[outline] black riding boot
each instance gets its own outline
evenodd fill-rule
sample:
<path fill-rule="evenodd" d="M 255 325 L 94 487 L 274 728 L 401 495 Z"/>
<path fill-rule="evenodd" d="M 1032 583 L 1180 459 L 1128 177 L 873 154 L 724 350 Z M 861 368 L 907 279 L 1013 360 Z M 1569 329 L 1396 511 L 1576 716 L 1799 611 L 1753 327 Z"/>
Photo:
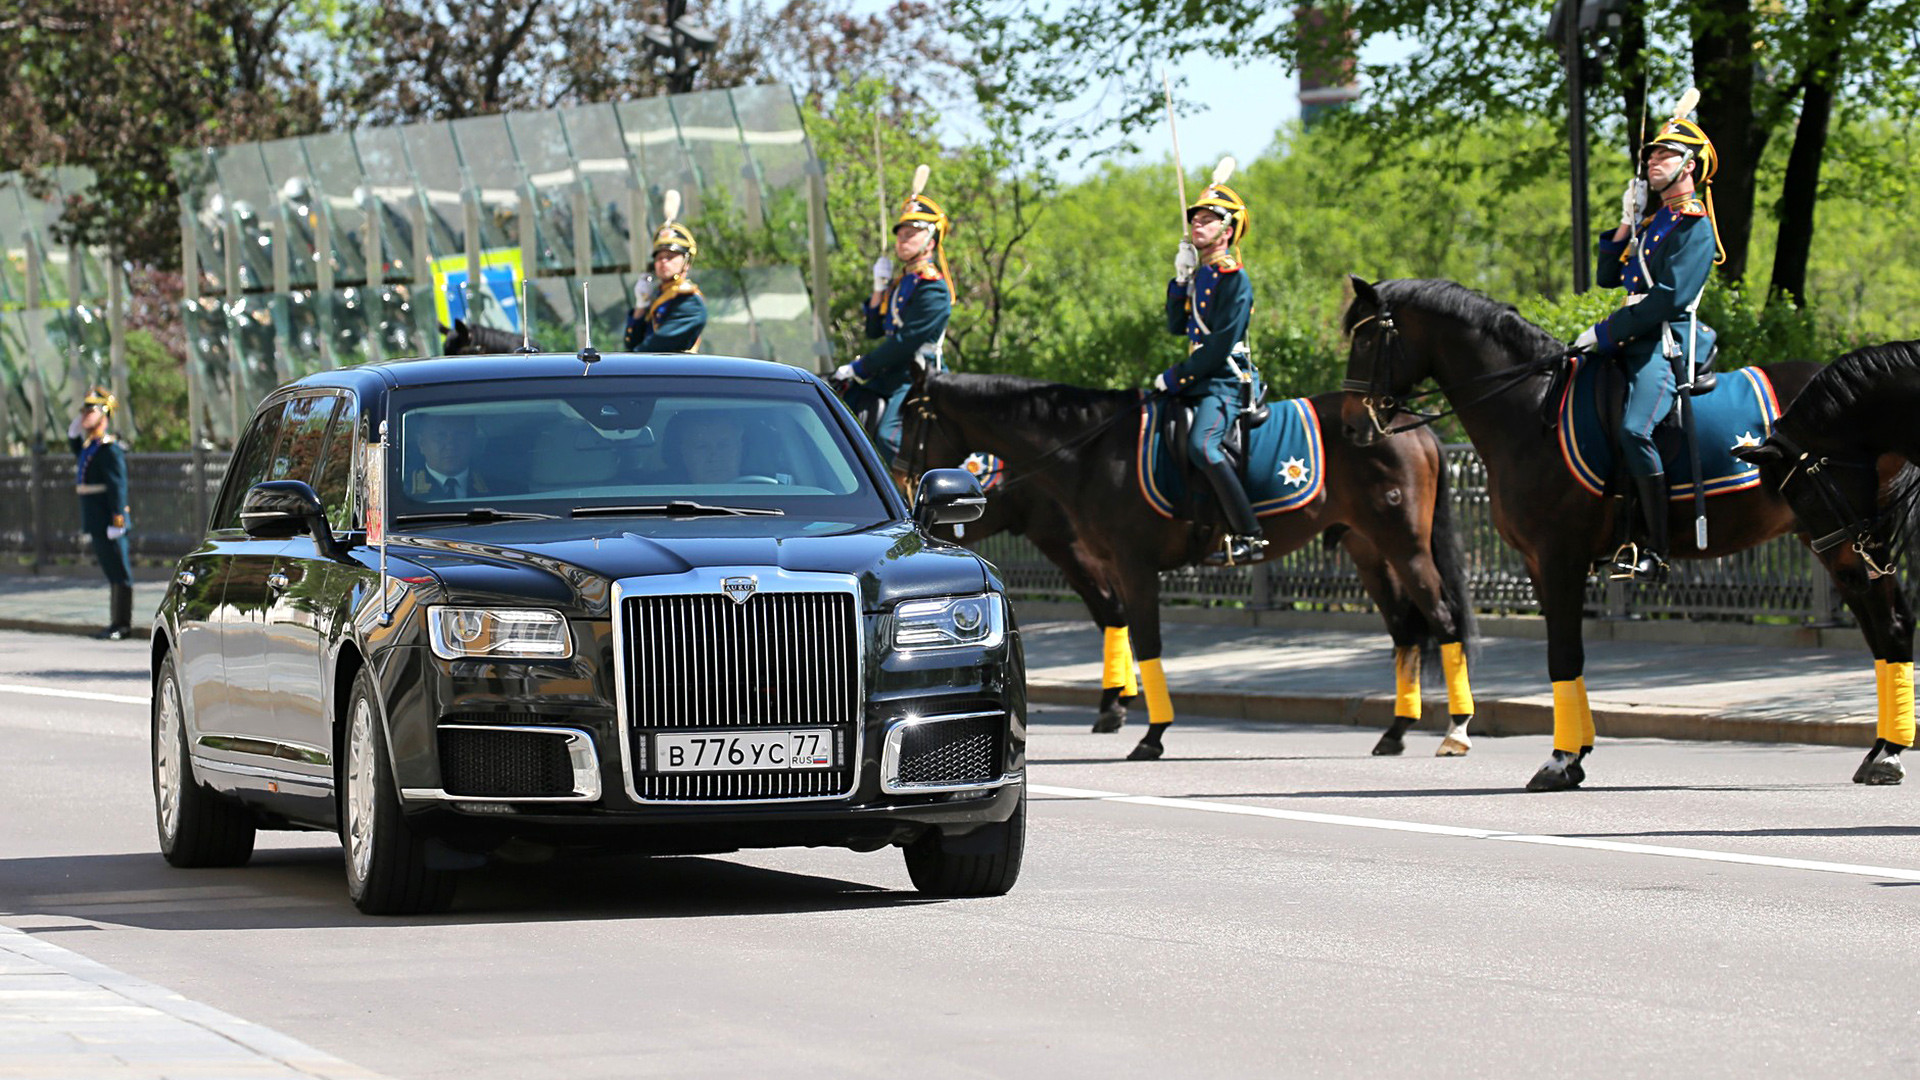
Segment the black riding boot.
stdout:
<path fill-rule="evenodd" d="M 131 625 L 133 598 L 133 591 L 131 585 L 111 584 L 110 589 L 110 619 L 109 626 L 94 635 L 97 639 L 108 640 L 123 640 L 131 634 Z"/>
<path fill-rule="evenodd" d="M 1668 490 L 1664 473 L 1657 473 L 1650 476 L 1634 478 L 1636 499 L 1645 528 L 1643 543 L 1635 543 L 1623 548 L 1616 558 L 1612 579 L 1656 583 L 1665 580 L 1668 568 L 1664 553 L 1669 549 L 1669 521 Z"/>
<path fill-rule="evenodd" d="M 1253 559 L 1267 544 L 1256 516 L 1238 478 L 1226 463 L 1214 465 L 1201 458 L 1195 462 L 1208 479 L 1225 514 L 1232 534 L 1227 537 L 1223 549 L 1209 554 L 1205 560 L 1210 563 L 1232 565 Z"/>

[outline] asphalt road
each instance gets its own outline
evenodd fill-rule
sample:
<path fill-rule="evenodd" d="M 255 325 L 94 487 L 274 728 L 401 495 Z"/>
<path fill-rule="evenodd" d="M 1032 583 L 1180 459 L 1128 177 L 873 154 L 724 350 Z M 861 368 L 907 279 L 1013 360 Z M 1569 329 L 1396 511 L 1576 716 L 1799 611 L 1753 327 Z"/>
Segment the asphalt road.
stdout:
<path fill-rule="evenodd" d="M 928 903 L 912 892 L 897 854 L 798 850 L 708 858 L 575 860 L 499 867 L 468 877 L 451 915 L 417 920 L 364 919 L 345 900 L 338 844 L 327 836 L 265 833 L 252 866 L 238 871 L 172 871 L 155 853 L 147 762 L 145 646 L 0 632 L 0 923 L 390 1077 L 1077 1076 L 1793 1076 L 1914 1074 L 1919 949 L 1908 932 L 1920 890 L 1920 832 L 1910 788 L 1866 789 L 1847 783 L 1859 753 L 1825 748 L 1603 740 L 1584 792 L 1530 796 L 1518 790 L 1548 748 L 1545 738 L 1482 739 L 1468 759 L 1433 759 L 1428 735 L 1403 759 L 1368 758 L 1369 732 L 1183 720 L 1160 763 L 1120 762 L 1132 737 L 1088 735 L 1078 712 L 1052 707 L 1036 712 L 1027 870 L 1009 898 Z M 0 1073 L 30 1014 L 0 1006 Z M 119 701 L 25 693 L 22 686 L 131 698 Z"/>

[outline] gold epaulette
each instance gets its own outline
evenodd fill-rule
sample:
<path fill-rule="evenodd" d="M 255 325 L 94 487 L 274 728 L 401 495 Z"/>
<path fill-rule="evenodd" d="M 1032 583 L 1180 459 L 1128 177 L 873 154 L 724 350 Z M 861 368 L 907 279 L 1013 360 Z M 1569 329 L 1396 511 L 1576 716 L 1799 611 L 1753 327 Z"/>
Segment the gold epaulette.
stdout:
<path fill-rule="evenodd" d="M 1672 204 L 1671 209 L 1676 216 L 1697 217 L 1703 217 L 1708 214 L 1704 202 L 1697 198 L 1689 198 Z"/>
<path fill-rule="evenodd" d="M 1208 262 L 1208 265 L 1215 269 L 1219 274 L 1235 272 L 1241 269 L 1243 265 L 1239 259 L 1229 251 Z"/>
<path fill-rule="evenodd" d="M 937 267 L 929 265 L 918 269 L 914 272 L 919 279 L 927 281 L 941 280 L 941 275 Z"/>

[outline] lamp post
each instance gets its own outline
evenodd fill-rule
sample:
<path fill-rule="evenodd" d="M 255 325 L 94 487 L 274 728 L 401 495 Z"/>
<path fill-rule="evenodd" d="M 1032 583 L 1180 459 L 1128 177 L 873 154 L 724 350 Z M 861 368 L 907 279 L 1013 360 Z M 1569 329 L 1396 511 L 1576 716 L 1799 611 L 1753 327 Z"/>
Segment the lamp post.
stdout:
<path fill-rule="evenodd" d="M 1606 41 L 1594 40 L 1596 56 L 1588 56 L 1587 38 L 1619 39 L 1630 14 L 1628 0 L 1559 0 L 1551 15 L 1545 35 L 1560 51 L 1566 76 L 1568 116 L 1572 285 L 1575 294 L 1587 292 L 1592 286 L 1591 230 L 1589 217 L 1588 124 L 1585 90 L 1589 81 L 1599 77 L 1601 59 L 1614 51 Z"/>
<path fill-rule="evenodd" d="M 696 75 L 704 60 L 717 46 L 717 36 L 705 27 L 688 18 L 686 14 L 687 0 L 666 0 L 666 24 L 649 24 L 642 29 L 642 39 L 650 54 L 658 61 L 669 62 L 665 75 L 669 94 L 690 93 Z"/>

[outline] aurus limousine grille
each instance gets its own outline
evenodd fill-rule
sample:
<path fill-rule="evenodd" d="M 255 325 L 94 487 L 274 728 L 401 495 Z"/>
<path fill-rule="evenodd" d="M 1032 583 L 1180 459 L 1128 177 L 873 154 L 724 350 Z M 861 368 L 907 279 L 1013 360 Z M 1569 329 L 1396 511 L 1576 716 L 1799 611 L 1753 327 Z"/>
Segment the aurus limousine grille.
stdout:
<path fill-rule="evenodd" d="M 739 603 L 721 594 L 631 597 L 624 603 L 629 734 L 637 794 L 644 799 L 713 801 L 824 797 L 845 793 L 853 787 L 856 725 L 860 715 L 860 620 L 852 594 L 818 592 L 766 592 Z M 834 729 L 835 756 L 833 768 L 693 774 L 655 772 L 649 759 L 650 736 L 661 731 L 825 726 Z"/>

